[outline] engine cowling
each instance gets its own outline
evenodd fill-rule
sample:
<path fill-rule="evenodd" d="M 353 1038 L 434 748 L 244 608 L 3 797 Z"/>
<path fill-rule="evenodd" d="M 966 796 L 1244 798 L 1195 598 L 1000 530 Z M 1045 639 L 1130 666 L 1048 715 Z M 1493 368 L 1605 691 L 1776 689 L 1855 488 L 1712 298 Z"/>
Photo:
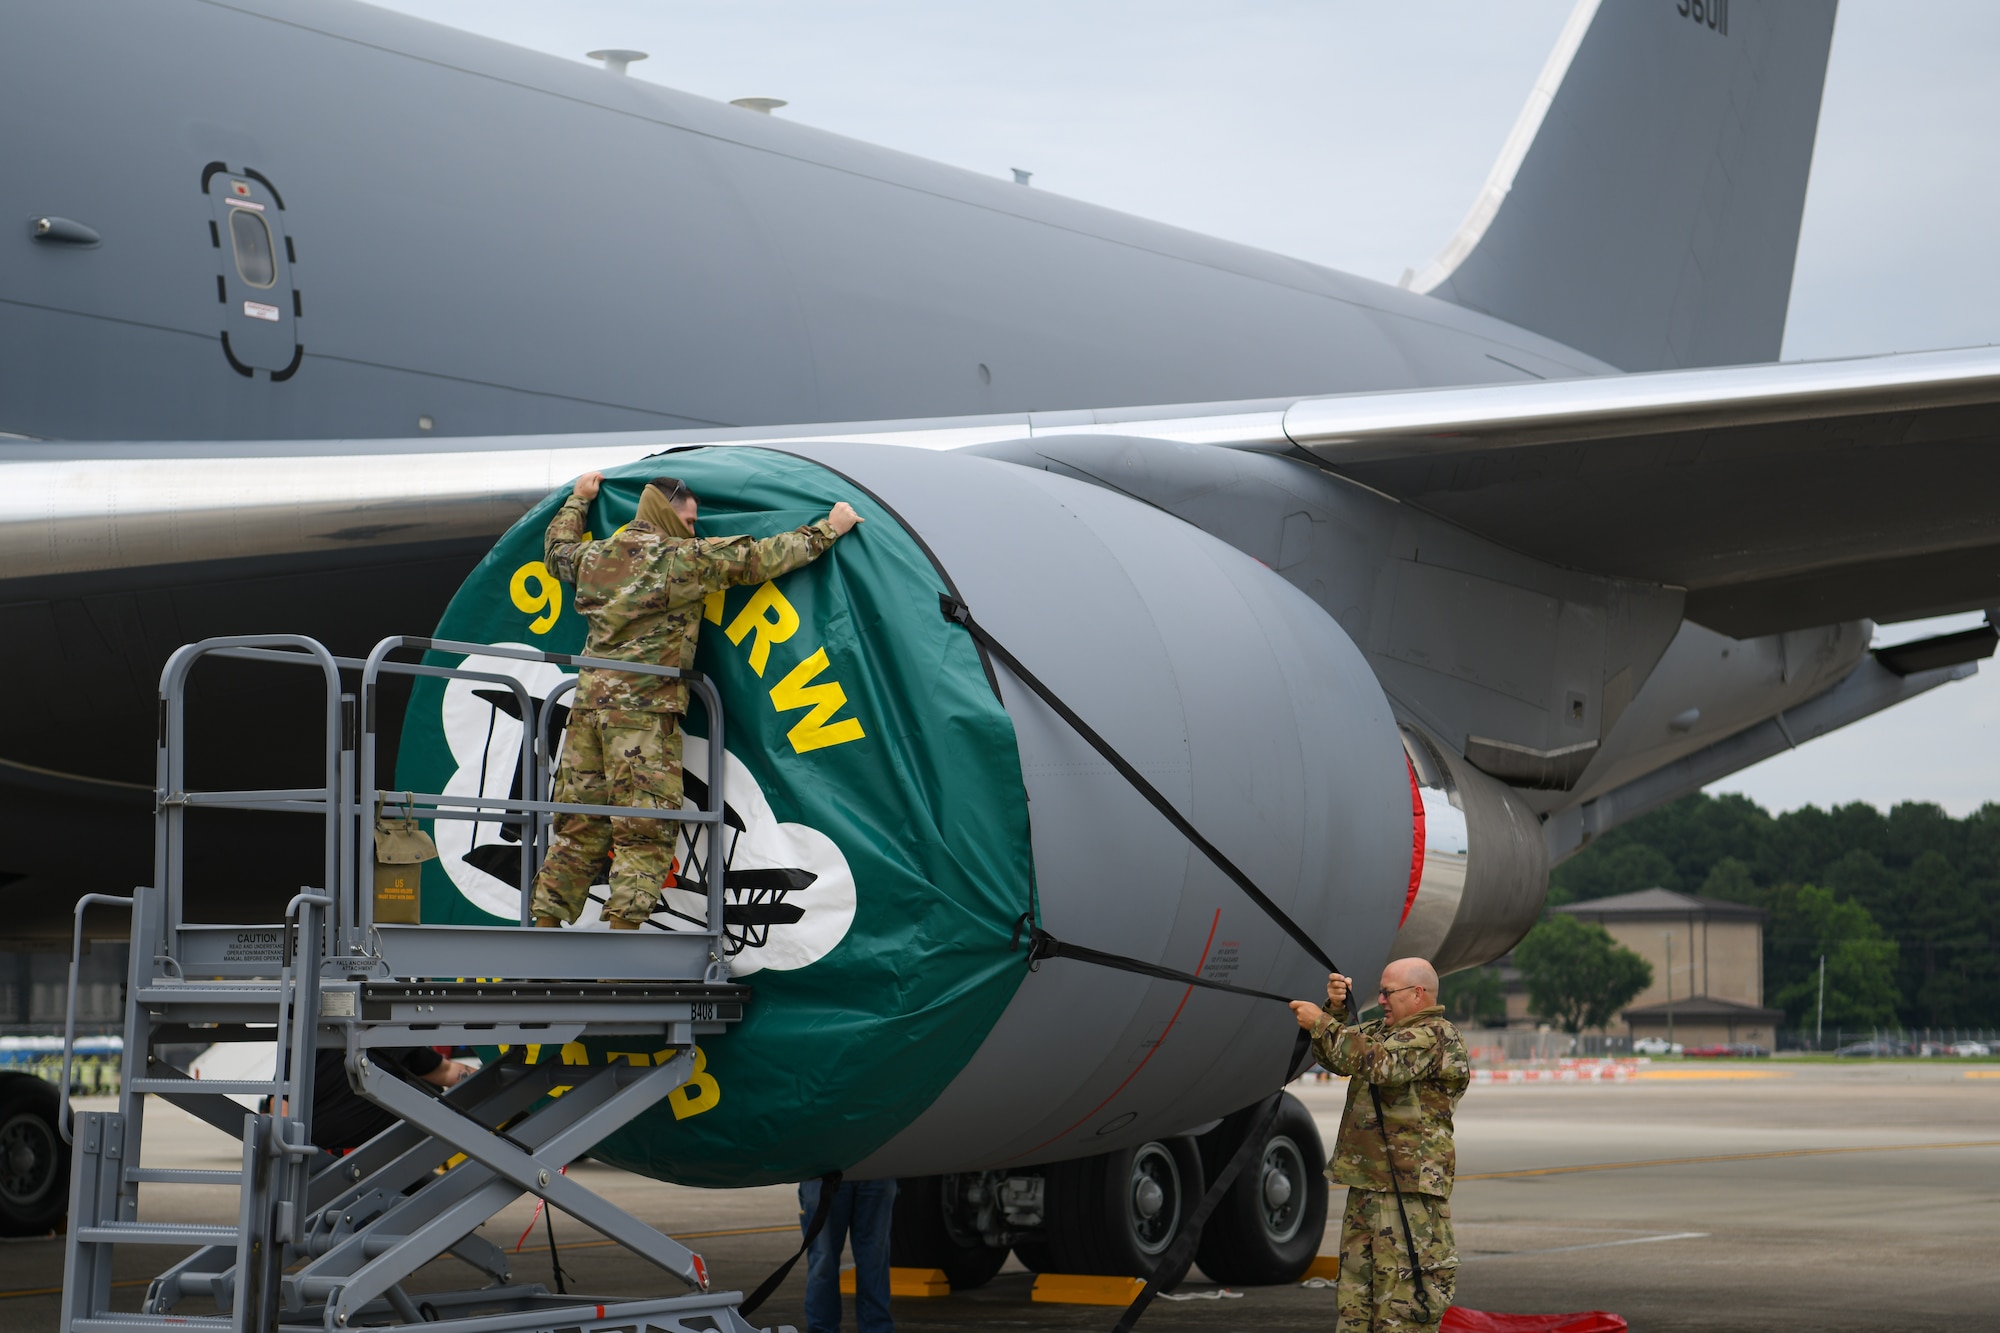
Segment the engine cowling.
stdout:
<path fill-rule="evenodd" d="M 718 1186 L 793 1180 L 838 1167 L 863 1175 L 912 1175 L 1022 1165 L 1114 1150 L 1206 1124 L 1279 1084 L 1294 1044 L 1291 1016 L 1274 1005 L 1056 959 L 1031 973 L 1008 940 L 1023 913 L 1065 940 L 1283 994 L 1318 994 L 1322 971 L 1045 705 L 940 614 L 938 594 L 950 592 L 1354 974 L 1370 978 L 1390 951 L 1408 873 L 1411 824 L 1407 768 L 1388 705 L 1358 650 L 1314 603 L 1257 562 L 1160 511 L 1068 478 L 978 458 L 862 445 L 804 444 L 785 454 L 754 448 L 704 448 L 618 470 L 590 515 L 605 533 L 631 517 L 644 477 L 672 471 L 702 496 L 702 533 L 783 531 L 847 498 L 868 521 L 824 559 L 760 588 L 739 588 L 710 603 L 698 664 L 721 687 L 727 712 L 728 798 L 742 818 L 732 867 L 785 867 L 813 877 L 790 901 L 800 915 L 739 950 L 731 965 L 756 992 L 746 1022 L 705 1050 L 698 1080 L 599 1150 L 607 1160 L 661 1178 Z M 505 537 L 453 602 L 439 636 L 576 650 L 583 627 L 538 559 L 554 496 Z M 472 693 L 420 689 L 411 705 L 399 783 L 444 791 L 507 791 L 518 725 Z M 518 891 L 493 828 L 452 842 L 425 883 L 426 919 L 491 920 L 517 911 Z M 561 1059 L 646 1058 L 646 1053 L 575 1048 Z"/>
<path fill-rule="evenodd" d="M 1391 951 L 1397 956 L 1420 956 L 1431 960 L 1441 974 L 1486 963 L 1506 953 L 1538 921 L 1546 895 L 1549 859 L 1539 817 L 1516 793 L 1413 726 L 1404 725 L 1403 735 L 1424 817 L 1415 848 L 1420 864 L 1417 888 Z"/>

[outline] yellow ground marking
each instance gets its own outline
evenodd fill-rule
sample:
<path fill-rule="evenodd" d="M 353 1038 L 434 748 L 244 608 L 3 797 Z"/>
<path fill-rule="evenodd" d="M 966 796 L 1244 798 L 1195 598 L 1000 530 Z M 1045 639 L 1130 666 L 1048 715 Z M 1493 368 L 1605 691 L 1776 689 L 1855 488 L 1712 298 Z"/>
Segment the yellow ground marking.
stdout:
<path fill-rule="evenodd" d="M 1033 1302 L 1113 1306 L 1129 1306 L 1146 1284 L 1137 1277 L 1042 1273 L 1037 1275 L 1030 1294 Z"/>
<path fill-rule="evenodd" d="M 2000 1070 L 1969 1070 L 1965 1072 L 1965 1077 L 1975 1079 L 2000 1079 Z"/>
<path fill-rule="evenodd" d="M 890 1297 L 895 1298 L 922 1298 L 948 1296 L 951 1292 L 949 1280 L 943 1270 L 935 1268 L 892 1267 L 890 1269 Z M 840 1271 L 839 1286 L 843 1293 L 851 1295 L 857 1292 L 857 1276 L 855 1268 L 847 1267 Z"/>
<path fill-rule="evenodd" d="M 1457 1181 L 1492 1180 L 1590 1172 L 1698 1164 L 1709 1164 L 1772 1159 L 1865 1153 L 1981 1148 L 2000 1148 L 2000 1140 L 1858 1146 L 1768 1151 L 1762 1152 L 1561 1166 L 1510 1171 L 1457 1175 Z"/>
<path fill-rule="evenodd" d="M 1663 1069 L 1639 1071 L 1635 1077 L 1642 1079 L 1699 1080 L 1750 1079 L 1782 1077 L 1789 1077 L 1792 1071 L 1785 1070 L 1713 1069 Z"/>

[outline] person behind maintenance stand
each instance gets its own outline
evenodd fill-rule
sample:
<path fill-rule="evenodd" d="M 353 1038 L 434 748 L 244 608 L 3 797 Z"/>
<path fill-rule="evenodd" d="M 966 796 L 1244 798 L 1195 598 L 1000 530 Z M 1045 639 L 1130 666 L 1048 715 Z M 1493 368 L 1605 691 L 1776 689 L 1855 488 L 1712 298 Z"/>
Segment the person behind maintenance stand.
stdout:
<path fill-rule="evenodd" d="M 837 503 L 824 520 L 759 541 L 743 536 L 695 538 L 698 500 L 678 478 L 656 477 L 644 488 L 635 520 L 607 539 L 585 540 L 586 513 L 604 478 L 596 471 L 580 477 L 545 532 L 545 566 L 559 579 L 575 586 L 574 606 L 588 624 L 583 655 L 692 670 L 705 597 L 729 587 L 773 579 L 816 559 L 862 519 L 846 502 Z M 581 670 L 553 787 L 556 803 L 678 809 L 682 801 L 681 722 L 686 710 L 687 686 L 675 678 L 594 668 Z M 603 855 L 612 852 L 609 899 L 603 913 L 612 929 L 636 930 L 651 916 L 673 870 L 677 823 L 659 818 L 624 818 L 566 813 L 554 817 L 552 846 L 536 880 L 531 909 L 538 927 L 556 927 L 578 919 Z"/>
<path fill-rule="evenodd" d="M 341 1047 L 322 1047 L 316 1054 L 312 1087 L 311 1141 L 317 1146 L 331 1152 L 342 1153 L 353 1150 L 400 1120 L 395 1114 L 362 1097 L 351 1085 L 345 1065 L 346 1051 Z M 369 1048 L 367 1058 L 380 1068 L 399 1068 L 406 1074 L 444 1091 L 456 1086 L 474 1073 L 469 1065 L 446 1057 L 432 1047 L 394 1048 Z"/>
<path fill-rule="evenodd" d="M 1334 973 L 1327 982 L 1328 1011 L 1304 1000 L 1291 1005 L 1322 1066 L 1348 1077 L 1346 1102 L 1328 1178 L 1347 1188 L 1336 1298 L 1340 1333 L 1435 1328 L 1452 1301 L 1458 1261 L 1448 1202 L 1455 1172 L 1452 1113 L 1471 1082 L 1470 1060 L 1460 1035 L 1436 1000 L 1438 979 L 1429 962 L 1407 957 L 1385 967 L 1378 994 L 1384 1017 L 1358 1026 L 1346 1022 L 1350 979 Z"/>
<path fill-rule="evenodd" d="M 858 1333 L 893 1333 L 894 1325 L 890 1309 L 890 1238 L 898 1181 L 892 1178 L 841 1182 L 829 1204 L 823 1227 L 808 1247 L 805 1299 L 806 1333 L 840 1333 L 842 1317 L 840 1258 L 844 1244 L 851 1240 L 855 1279 L 855 1314 Z M 822 1180 L 809 1180 L 799 1185 L 801 1227 L 807 1231 L 821 1204 Z"/>

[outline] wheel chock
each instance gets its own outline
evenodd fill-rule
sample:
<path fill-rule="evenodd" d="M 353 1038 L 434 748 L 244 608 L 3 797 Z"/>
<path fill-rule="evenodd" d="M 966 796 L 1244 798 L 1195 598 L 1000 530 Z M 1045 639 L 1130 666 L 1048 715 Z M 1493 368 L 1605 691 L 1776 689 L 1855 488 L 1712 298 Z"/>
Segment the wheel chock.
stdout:
<path fill-rule="evenodd" d="M 1040 1273 L 1032 1288 L 1031 1299 L 1036 1302 L 1110 1306 L 1129 1306 L 1146 1284 L 1137 1277 L 1052 1273 Z"/>
<path fill-rule="evenodd" d="M 1299 1280 L 1323 1279 L 1327 1281 L 1334 1281 L 1338 1279 L 1340 1268 L 1340 1258 L 1336 1255 L 1320 1255 L 1315 1257 L 1301 1275 Z"/>
<path fill-rule="evenodd" d="M 890 1298 L 920 1298 L 948 1296 L 951 1290 L 948 1278 L 941 1268 L 890 1267 Z M 841 1269 L 839 1284 L 841 1293 L 852 1295 L 856 1290 L 855 1270 L 851 1265 Z"/>

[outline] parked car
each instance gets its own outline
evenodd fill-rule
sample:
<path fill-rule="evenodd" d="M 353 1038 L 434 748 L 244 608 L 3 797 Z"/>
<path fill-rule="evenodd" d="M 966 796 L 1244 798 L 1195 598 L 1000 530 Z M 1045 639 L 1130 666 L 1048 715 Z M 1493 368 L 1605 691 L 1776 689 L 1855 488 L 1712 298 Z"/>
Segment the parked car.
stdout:
<path fill-rule="evenodd" d="M 1904 1051 L 1901 1043 L 1882 1040 L 1865 1040 L 1841 1047 L 1834 1052 L 1835 1057 L 1868 1058 L 1882 1058 L 1903 1055 Z"/>
<path fill-rule="evenodd" d="M 1993 1054 L 1992 1049 L 1985 1043 L 1974 1041 L 1962 1041 L 1954 1044 L 1950 1047 L 1950 1054 L 1961 1057 L 1986 1057 Z"/>
<path fill-rule="evenodd" d="M 1732 1056 L 1738 1053 L 1734 1046 L 1726 1044 L 1710 1044 L 1708 1045 L 1686 1047 L 1684 1054 L 1691 1058 L 1716 1058 Z"/>
<path fill-rule="evenodd" d="M 1634 1053 L 1648 1055 L 1683 1054 L 1684 1048 L 1681 1043 L 1670 1043 L 1664 1038 L 1650 1037 L 1634 1040 L 1632 1047 Z"/>
<path fill-rule="evenodd" d="M 1730 1048 L 1730 1052 L 1737 1056 L 1748 1058 L 1769 1058 L 1771 1051 L 1755 1043 L 1734 1043 Z"/>

